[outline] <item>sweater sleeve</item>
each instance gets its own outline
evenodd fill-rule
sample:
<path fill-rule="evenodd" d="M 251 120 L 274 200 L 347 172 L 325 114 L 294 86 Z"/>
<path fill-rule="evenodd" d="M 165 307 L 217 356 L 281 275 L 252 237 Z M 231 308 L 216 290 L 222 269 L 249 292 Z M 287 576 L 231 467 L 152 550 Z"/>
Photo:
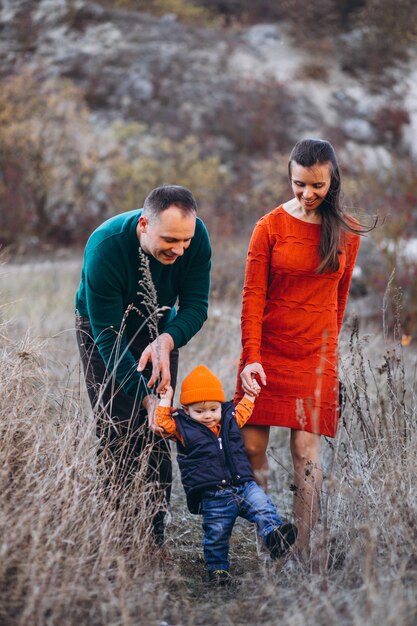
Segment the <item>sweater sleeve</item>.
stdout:
<path fill-rule="evenodd" d="M 97 347 L 108 371 L 112 374 L 115 388 L 122 388 L 131 397 L 141 397 L 148 392 L 146 376 L 136 371 L 137 361 L 128 341 L 125 325 L 128 315 L 136 315 L 134 308 L 141 305 L 137 292 L 138 268 L 137 239 L 133 224 L 128 228 L 95 230 L 86 247 L 83 270 L 81 295 L 77 297 L 83 314 L 89 317 Z M 160 331 L 169 333 L 173 338 L 175 348 L 184 345 L 201 327 L 207 318 L 211 253 L 210 243 L 207 231 L 202 221 L 197 219 L 195 236 L 185 254 L 171 266 L 164 266 L 151 257 L 156 272 L 151 272 L 161 306 L 168 306 L 173 309 L 165 325 L 161 324 Z M 138 333 L 144 332 L 138 323 L 136 335 L 130 332 L 129 336 L 133 343 Z M 177 298 L 179 310 L 176 316 L 174 306 Z M 133 310 L 128 309 L 126 302 L 132 302 Z"/>
<path fill-rule="evenodd" d="M 207 318 L 210 283 L 211 255 L 211 247 L 208 233 L 202 221 L 197 219 L 196 234 L 192 243 L 192 252 L 187 262 L 187 269 L 178 286 L 178 311 L 175 317 L 165 326 L 164 331 L 173 337 L 175 349 L 183 346 L 200 330 Z"/>
<path fill-rule="evenodd" d="M 263 317 L 267 294 L 270 263 L 270 249 L 268 232 L 265 222 L 257 222 L 249 245 L 243 291 L 241 323 L 242 333 L 242 359 L 244 365 L 255 362 L 261 362 L 260 348 L 261 344 Z"/>
<path fill-rule="evenodd" d="M 116 382 L 115 390 L 122 387 L 127 394 L 135 396 L 142 396 L 149 392 L 147 388 L 147 379 L 140 373 L 136 371 L 137 363 L 127 343 L 125 328 L 125 317 L 126 313 L 123 301 L 126 277 L 124 271 L 124 267 L 118 254 L 118 249 L 113 247 L 110 240 L 105 246 L 92 246 L 86 249 L 85 271 L 85 290 L 88 313 L 97 347 L 108 371 L 113 373 Z"/>
<path fill-rule="evenodd" d="M 171 437 L 182 442 L 183 442 L 182 438 L 176 425 L 176 423 L 172 415 L 173 410 L 169 407 L 165 407 L 157 406 L 155 412 L 155 419 L 157 426 L 161 427 L 165 431 L 163 436 L 167 437 Z"/>
<path fill-rule="evenodd" d="M 347 256 L 345 270 L 338 284 L 338 303 L 337 316 L 338 332 L 340 333 L 343 321 L 344 314 L 346 307 L 352 276 L 358 252 L 360 241 L 360 236 L 352 233 L 347 233 Z"/>
<path fill-rule="evenodd" d="M 235 410 L 235 418 L 239 428 L 242 428 L 250 418 L 252 414 L 254 407 L 254 403 L 247 398 L 242 398 L 242 400 L 236 405 Z"/>

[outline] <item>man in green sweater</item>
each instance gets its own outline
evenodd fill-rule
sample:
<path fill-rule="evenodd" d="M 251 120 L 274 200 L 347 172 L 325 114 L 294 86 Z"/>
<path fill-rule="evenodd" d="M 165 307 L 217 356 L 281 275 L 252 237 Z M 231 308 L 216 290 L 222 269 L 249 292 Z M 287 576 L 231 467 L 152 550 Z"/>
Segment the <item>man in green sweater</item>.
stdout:
<path fill-rule="evenodd" d="M 120 214 L 106 221 L 93 232 L 86 245 L 80 283 L 76 296 L 76 322 L 77 338 L 90 401 L 97 420 L 97 432 L 100 442 L 100 451 L 105 457 L 109 480 L 114 479 L 121 488 L 126 487 L 140 468 L 140 456 L 144 449 L 148 450 L 148 478 L 163 490 L 155 496 L 161 506 L 153 518 L 154 539 L 160 544 L 163 540 L 164 505 L 162 494 L 169 503 L 171 480 L 171 460 L 168 443 L 159 437 L 153 416 L 158 392 L 170 384 L 175 387 L 178 364 L 178 348 L 186 344 L 199 330 L 207 318 L 211 248 L 207 231 L 202 221 L 196 217 L 197 205 L 191 192 L 183 186 L 165 185 L 153 190 L 146 198 L 142 209 Z"/>

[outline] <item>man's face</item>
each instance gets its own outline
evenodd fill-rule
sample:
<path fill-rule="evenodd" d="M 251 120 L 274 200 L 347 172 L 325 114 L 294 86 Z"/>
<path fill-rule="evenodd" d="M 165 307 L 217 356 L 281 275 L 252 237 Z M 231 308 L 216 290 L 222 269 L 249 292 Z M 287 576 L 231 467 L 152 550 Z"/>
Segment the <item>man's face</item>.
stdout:
<path fill-rule="evenodd" d="M 140 216 L 137 228 L 137 232 L 141 247 L 146 254 L 150 254 L 161 263 L 165 265 L 169 265 L 174 263 L 178 257 L 182 256 L 190 244 L 195 232 L 196 219 L 196 215 L 191 213 L 186 213 L 174 205 L 172 205 L 155 218 Z"/>

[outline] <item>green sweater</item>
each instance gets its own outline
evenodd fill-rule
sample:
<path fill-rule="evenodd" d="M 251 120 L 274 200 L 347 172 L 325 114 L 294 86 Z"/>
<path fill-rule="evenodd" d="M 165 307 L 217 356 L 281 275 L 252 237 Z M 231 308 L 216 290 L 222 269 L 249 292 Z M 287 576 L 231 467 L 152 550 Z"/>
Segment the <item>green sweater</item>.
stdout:
<path fill-rule="evenodd" d="M 115 370 L 116 381 L 130 395 L 144 394 L 146 382 L 142 374 L 136 371 L 137 361 L 129 348 L 137 339 L 151 338 L 146 318 L 150 315 L 144 306 L 142 293 L 148 290 L 138 282 L 145 279 L 139 253 L 139 244 L 136 229 L 141 210 L 136 210 L 117 215 L 106 221 L 93 232 L 86 245 L 80 283 L 76 297 L 75 306 L 80 315 L 89 318 L 94 338 L 101 356 L 109 371 Z M 207 231 L 202 221 L 197 217 L 195 234 L 188 249 L 171 265 L 164 265 L 150 255 L 143 255 L 148 259 L 153 284 L 156 290 L 158 305 L 169 307 L 158 321 L 158 330 L 172 335 L 175 349 L 185 345 L 200 329 L 207 318 L 209 286 L 209 276 L 211 264 L 211 247 Z"/>

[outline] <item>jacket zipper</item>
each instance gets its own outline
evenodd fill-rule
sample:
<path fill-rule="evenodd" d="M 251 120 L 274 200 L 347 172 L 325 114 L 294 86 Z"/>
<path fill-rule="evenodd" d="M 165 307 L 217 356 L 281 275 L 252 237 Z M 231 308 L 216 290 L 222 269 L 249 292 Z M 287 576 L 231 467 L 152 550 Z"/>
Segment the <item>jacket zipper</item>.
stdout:
<path fill-rule="evenodd" d="M 223 447 L 222 437 L 217 437 L 210 428 L 209 430 L 212 436 L 216 438 L 218 443 L 219 449 L 219 455 L 225 479 L 228 480 L 233 480 L 233 474 L 230 467 L 225 454 Z M 201 428 L 207 428 L 207 427 L 200 424 Z"/>

